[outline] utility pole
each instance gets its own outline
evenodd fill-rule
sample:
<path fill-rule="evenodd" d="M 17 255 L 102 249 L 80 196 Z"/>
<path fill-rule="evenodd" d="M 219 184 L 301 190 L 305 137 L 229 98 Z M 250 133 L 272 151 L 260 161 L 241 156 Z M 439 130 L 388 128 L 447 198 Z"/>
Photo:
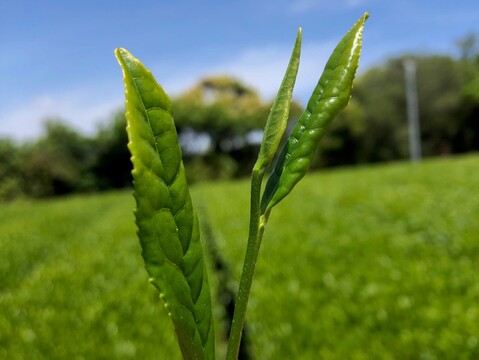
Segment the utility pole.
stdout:
<path fill-rule="evenodd" d="M 408 119 L 409 141 L 410 158 L 412 162 L 416 162 L 420 161 L 422 156 L 421 151 L 420 128 L 419 123 L 418 104 L 416 80 L 416 63 L 414 59 L 410 58 L 406 58 L 403 62 L 405 73 L 406 92 L 407 114 Z"/>

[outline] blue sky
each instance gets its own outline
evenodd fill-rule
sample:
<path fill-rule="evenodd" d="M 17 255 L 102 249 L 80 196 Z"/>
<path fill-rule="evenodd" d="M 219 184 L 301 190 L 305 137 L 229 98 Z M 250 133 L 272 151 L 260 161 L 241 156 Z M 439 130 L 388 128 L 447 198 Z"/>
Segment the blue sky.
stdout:
<path fill-rule="evenodd" d="M 299 26 L 303 27 L 303 49 L 295 96 L 298 100 L 305 102 L 321 73 L 326 60 L 336 43 L 355 21 L 367 10 L 371 15 L 365 30 L 363 54 L 360 72 L 393 56 L 407 52 L 458 54 L 455 41 L 471 33 L 479 33 L 479 2 L 475 0 L 452 1 L 428 0 L 381 1 L 377 0 L 324 0 L 162 1 L 85 0 L 81 1 L 39 0 L 2 0 L 0 4 L 0 135 L 24 141 L 39 135 L 45 118 L 62 118 L 79 131 L 92 134 L 124 100 L 120 69 L 113 55 L 114 47 L 125 47 L 142 60 L 169 94 L 178 94 L 204 76 L 214 74 L 231 74 L 257 88 L 265 99 L 273 97 L 280 82 Z"/>

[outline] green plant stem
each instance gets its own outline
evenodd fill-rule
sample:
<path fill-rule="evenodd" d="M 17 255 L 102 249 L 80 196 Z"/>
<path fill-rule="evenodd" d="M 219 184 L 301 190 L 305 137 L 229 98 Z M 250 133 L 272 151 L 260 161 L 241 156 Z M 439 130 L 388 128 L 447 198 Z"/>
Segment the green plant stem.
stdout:
<path fill-rule="evenodd" d="M 264 170 L 255 169 L 253 169 L 251 185 L 251 201 L 250 220 L 248 242 L 240 282 L 231 328 L 226 358 L 228 360 L 237 360 L 245 319 L 246 311 L 252 283 L 254 275 L 255 267 L 264 231 L 265 219 L 261 214 L 260 202 L 261 186 Z"/>

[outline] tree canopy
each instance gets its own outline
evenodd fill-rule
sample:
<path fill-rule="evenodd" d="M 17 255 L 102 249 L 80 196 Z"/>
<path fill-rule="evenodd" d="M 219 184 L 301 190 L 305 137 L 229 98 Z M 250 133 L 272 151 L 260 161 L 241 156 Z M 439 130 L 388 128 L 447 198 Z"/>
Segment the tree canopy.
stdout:
<path fill-rule="evenodd" d="M 438 156 L 479 150 L 478 136 L 479 132 L 478 106 L 479 102 L 479 56 L 471 60 L 458 60 L 448 56 L 434 55 L 430 56 L 405 56 L 391 59 L 384 64 L 370 69 L 357 79 L 351 102 L 339 118 L 323 145 L 320 165 L 339 165 L 404 159 L 408 157 L 408 136 L 404 71 L 404 62 L 406 58 L 415 60 L 417 67 L 417 89 L 422 147 L 423 156 Z"/>

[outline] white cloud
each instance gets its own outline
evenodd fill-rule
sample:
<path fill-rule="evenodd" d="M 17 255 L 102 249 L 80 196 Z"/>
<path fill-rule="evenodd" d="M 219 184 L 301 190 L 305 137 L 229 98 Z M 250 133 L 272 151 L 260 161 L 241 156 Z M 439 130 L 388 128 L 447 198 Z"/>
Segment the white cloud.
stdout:
<path fill-rule="evenodd" d="M 36 138 L 41 133 L 44 121 L 49 118 L 57 118 L 66 121 L 74 128 L 84 133 L 91 133 L 97 128 L 99 120 L 104 119 L 109 116 L 111 112 L 118 108 L 121 104 L 121 98 L 105 98 L 98 89 L 93 89 L 89 92 L 83 91 L 75 91 L 70 93 L 52 94 L 40 94 L 26 103 L 22 104 L 21 108 L 8 112 L 0 117 L 0 136 L 7 136 L 22 141 Z"/>
<path fill-rule="evenodd" d="M 22 104 L 21 108 L 11 110 L 0 114 L 0 136 L 8 136 L 21 141 L 36 138 L 41 133 L 44 120 L 48 118 L 58 118 L 68 122 L 75 129 L 91 135 L 97 128 L 100 121 L 107 119 L 109 115 L 123 104 L 123 92 L 120 79 L 114 83 L 104 83 L 103 87 L 93 86 L 89 88 L 76 89 L 61 93 L 47 93 L 41 94 Z M 223 74 L 234 76 L 257 89 L 263 98 L 270 99 L 274 97 L 280 84 L 288 63 L 292 47 L 280 46 L 269 46 L 261 48 L 253 48 L 236 55 L 230 60 L 223 62 L 186 69 L 178 65 L 176 71 L 169 71 L 168 75 L 157 79 L 162 83 L 169 94 L 175 95 L 185 90 L 202 78 L 208 75 Z M 314 88 L 326 61 L 334 47 L 335 41 L 321 44 L 310 44 L 304 45 L 302 50 L 300 68 L 294 94 L 295 98 L 305 103 Z M 153 67 L 153 73 L 160 74 L 160 67 Z"/>
<path fill-rule="evenodd" d="M 221 74 L 230 75 L 238 78 L 259 91 L 260 95 L 265 99 L 274 98 L 283 77 L 291 55 L 292 47 L 270 46 L 266 47 L 249 49 L 239 54 L 229 61 L 208 66 L 188 70 L 180 69 L 178 74 L 173 73 L 163 81 L 166 90 L 172 93 L 179 93 L 205 76 Z M 297 82 L 296 83 L 294 96 L 303 101 L 312 92 L 328 58 L 334 47 L 335 41 L 321 44 L 311 44 L 303 46 Z"/>

